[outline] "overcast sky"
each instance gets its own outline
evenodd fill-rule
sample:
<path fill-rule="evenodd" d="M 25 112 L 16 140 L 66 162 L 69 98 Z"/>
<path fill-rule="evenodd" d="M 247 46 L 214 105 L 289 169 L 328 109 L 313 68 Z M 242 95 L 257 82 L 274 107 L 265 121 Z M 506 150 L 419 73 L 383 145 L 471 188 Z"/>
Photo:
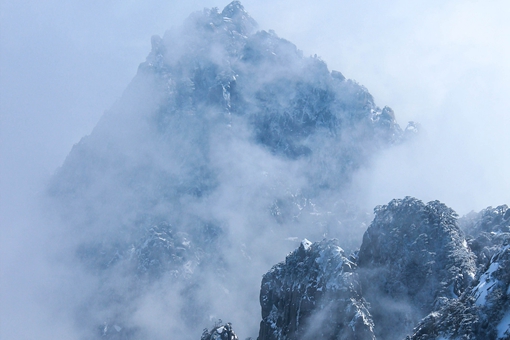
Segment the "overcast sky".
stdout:
<path fill-rule="evenodd" d="M 246 0 L 241 3 L 263 29 L 274 29 L 279 36 L 291 41 L 307 55 L 317 54 L 332 68 L 366 86 L 379 106 L 391 106 L 403 128 L 409 120 L 420 122 L 425 131 L 419 142 L 387 152 L 375 162 L 374 167 L 361 173 L 355 180 L 366 183 L 365 199 L 367 206 L 386 203 L 393 198 L 413 195 L 425 201 L 439 199 L 462 214 L 488 206 L 510 203 L 510 35 L 510 4 L 507 0 L 469 1 L 438 1 L 316 0 L 312 1 Z M 6 244 L 19 239 L 31 227 L 20 217 L 29 214 L 29 198 L 41 188 L 41 184 L 63 161 L 73 145 L 90 132 L 101 116 L 119 97 L 150 50 L 150 37 L 180 24 L 191 12 L 207 7 L 224 7 L 228 2 L 202 1 L 123 0 L 101 1 L 50 0 L 40 1 L 27 0 L 13 1 L 0 0 L 0 207 L 2 272 L 12 255 Z"/>
<path fill-rule="evenodd" d="M 368 87 L 380 107 L 387 105 L 394 109 L 398 120 L 404 127 L 409 120 L 421 122 L 433 144 L 421 153 L 432 152 L 438 157 L 413 155 L 392 171 L 397 165 L 382 162 L 373 176 L 380 176 L 385 186 L 383 195 L 377 183 L 372 186 L 371 203 L 383 203 L 393 197 L 411 194 L 424 200 L 439 199 L 461 212 L 510 202 L 509 156 L 510 134 L 506 133 L 509 125 L 510 71 L 510 4 L 506 1 L 292 1 L 246 1 L 242 3 L 263 29 L 274 29 L 278 35 L 293 42 L 307 55 L 317 54 L 332 68 Z M 216 6 L 221 8 L 228 4 L 214 1 L 74 1 L 48 0 L 44 1 L 2 1 L 1 14 L 0 94 L 1 98 L 1 174 L 2 210 L 14 200 L 22 200 L 26 190 L 36 188 L 38 181 L 53 172 L 63 161 L 73 144 L 90 132 L 102 114 L 120 95 L 150 50 L 150 37 L 181 23 L 193 11 Z M 442 164 L 439 168 L 429 163 L 435 159 Z"/>

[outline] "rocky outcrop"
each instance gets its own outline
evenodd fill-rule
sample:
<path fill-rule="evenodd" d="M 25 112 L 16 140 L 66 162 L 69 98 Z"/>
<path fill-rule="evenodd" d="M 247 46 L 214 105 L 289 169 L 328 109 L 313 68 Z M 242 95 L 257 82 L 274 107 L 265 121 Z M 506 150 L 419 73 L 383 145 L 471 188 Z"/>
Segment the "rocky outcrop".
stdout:
<path fill-rule="evenodd" d="M 510 232 L 510 209 L 506 204 L 495 207 L 488 207 L 477 213 L 473 212 L 459 219 L 459 223 L 462 229 L 469 235 L 476 237 L 483 233 L 506 233 Z"/>
<path fill-rule="evenodd" d="M 373 323 L 365 302 L 361 295 L 361 289 L 355 269 L 355 264 L 345 256 L 343 251 L 334 240 L 312 243 L 304 239 L 297 250 L 288 255 L 285 261 L 273 267 L 263 278 L 261 287 L 260 300 L 262 311 L 262 318 L 258 340 L 325 339 L 375 339 L 373 332 Z"/>
<path fill-rule="evenodd" d="M 374 220 L 365 233 L 359 253 L 358 270 L 363 288 L 363 295 L 370 304 L 375 326 L 375 333 L 379 339 L 396 339 L 404 337 L 424 316 L 449 299 L 457 299 L 471 283 L 475 276 L 475 264 L 474 257 L 468 247 L 463 233 L 458 226 L 456 212 L 437 201 L 426 204 L 415 198 L 407 197 L 393 200 L 388 205 L 376 207 Z"/>
<path fill-rule="evenodd" d="M 467 236 L 469 248 L 475 253 L 478 269 L 483 270 L 488 264 L 493 255 L 500 251 L 503 245 L 510 243 L 510 210 L 507 205 L 502 205 L 495 208 L 491 207 L 484 209 L 478 213 L 473 212 L 459 219 L 459 224 L 468 236 Z"/>
<path fill-rule="evenodd" d="M 232 328 L 232 324 L 231 323 L 227 323 L 223 325 L 218 325 L 212 328 L 210 331 L 207 329 L 204 330 L 201 337 L 201 340 L 238 340 L 238 338 Z"/>
<path fill-rule="evenodd" d="M 459 300 L 449 300 L 441 309 L 430 314 L 419 323 L 410 339 L 414 340 L 451 339 L 482 339 L 493 340 L 510 338 L 510 246 L 506 244 L 492 258 L 482 274 Z"/>
<path fill-rule="evenodd" d="M 471 213 L 459 219 L 459 224 L 468 235 L 468 245 L 476 256 L 477 272 L 476 278 L 471 285 L 459 299 L 447 301 L 444 306 L 433 312 L 423 319 L 415 329 L 410 339 L 417 340 L 429 340 L 438 338 L 451 339 L 484 339 L 493 340 L 510 338 L 510 242 L 510 210 L 505 204 L 495 208 L 489 207 L 477 213 Z"/>

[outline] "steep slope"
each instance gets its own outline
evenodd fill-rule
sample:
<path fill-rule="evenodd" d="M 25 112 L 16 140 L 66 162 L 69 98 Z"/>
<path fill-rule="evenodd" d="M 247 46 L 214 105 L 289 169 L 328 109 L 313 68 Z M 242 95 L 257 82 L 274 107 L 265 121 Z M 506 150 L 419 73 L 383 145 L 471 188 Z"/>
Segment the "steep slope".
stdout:
<path fill-rule="evenodd" d="M 472 284 L 462 295 L 459 299 L 449 300 L 446 304 L 423 319 L 415 329 L 411 339 L 421 340 L 441 338 L 448 339 L 510 339 L 510 278 L 508 269 L 510 265 L 510 236 L 509 232 L 510 222 L 510 210 L 505 204 L 495 208 L 489 207 L 478 213 L 471 213 L 459 220 L 461 227 L 469 234 L 468 239 L 469 246 L 476 256 L 478 271 L 475 279 Z"/>
<path fill-rule="evenodd" d="M 305 239 L 297 249 L 286 257 L 285 261 L 273 267 L 263 278 L 261 288 L 260 299 L 262 310 L 262 318 L 258 340 L 325 339 L 375 339 L 373 331 L 373 323 L 365 301 L 362 297 L 358 276 L 355 272 L 355 264 L 345 257 L 344 253 L 335 240 L 312 243 Z"/>
<path fill-rule="evenodd" d="M 370 311 L 373 315 L 376 336 L 381 339 L 395 339 L 404 337 L 420 320 L 437 306 L 460 296 L 474 279 L 476 266 L 473 255 L 467 245 L 464 234 L 458 226 L 455 212 L 436 200 L 426 204 L 414 198 L 407 197 L 393 200 L 388 205 L 376 207 L 374 219 L 364 236 L 359 253 L 358 270 L 363 288 L 363 295 L 371 305 Z M 397 323 L 400 328 L 394 328 Z"/>
<path fill-rule="evenodd" d="M 510 246 L 506 245 L 494 255 L 480 277 L 470 289 L 458 300 L 449 301 L 443 308 L 430 314 L 418 325 L 410 339 L 417 340 L 428 340 L 440 338 L 447 339 L 482 339 L 493 340 L 510 338 Z"/>
<path fill-rule="evenodd" d="M 471 213 L 459 219 L 459 224 L 468 236 L 468 242 L 470 249 L 477 255 L 477 265 L 481 271 L 485 268 L 492 257 L 496 252 L 500 251 L 503 245 L 510 243 L 510 210 L 507 205 L 502 205 L 495 208 L 489 207 L 477 213 Z"/>
<path fill-rule="evenodd" d="M 192 14 L 181 27 L 152 38 L 152 50 L 121 98 L 102 118 L 92 133 L 75 145 L 49 186 L 50 209 L 57 212 L 67 229 L 64 236 L 72 246 L 80 267 L 97 281 L 97 286 L 76 309 L 84 329 L 101 329 L 87 338 L 103 334 L 106 325 L 117 325 L 137 337 L 158 338 L 169 332 L 187 338 L 193 337 L 182 324 L 204 325 L 218 305 L 224 305 L 223 313 L 234 316 L 233 322 L 252 332 L 255 328 L 256 304 L 252 303 L 240 313 L 235 303 L 257 294 L 256 282 L 262 273 L 295 245 L 291 238 L 306 236 L 315 239 L 343 235 L 347 249 L 360 241 L 367 215 L 348 203 L 343 191 L 354 173 L 382 149 L 404 140 L 407 134 L 399 126 L 391 109 L 377 107 L 367 89 L 336 71 L 330 72 L 323 61 L 315 57 L 304 57 L 295 45 L 277 36 L 274 32 L 256 31 L 256 24 L 237 0 L 222 10 L 208 9 Z M 158 329 L 146 317 L 150 298 L 170 319 Z M 247 262 L 254 269 L 246 274 Z M 261 254 L 260 247 L 270 250 Z"/>

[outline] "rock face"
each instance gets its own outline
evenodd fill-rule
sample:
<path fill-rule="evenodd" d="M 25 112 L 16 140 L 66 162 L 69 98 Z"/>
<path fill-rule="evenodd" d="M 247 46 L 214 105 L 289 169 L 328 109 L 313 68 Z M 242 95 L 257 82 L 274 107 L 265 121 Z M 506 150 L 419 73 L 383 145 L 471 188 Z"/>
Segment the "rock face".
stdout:
<path fill-rule="evenodd" d="M 91 269 L 100 270 L 105 270 L 119 266 L 136 274 L 140 279 L 149 280 L 159 277 L 165 273 L 170 273 L 175 277 L 185 278 L 189 276 L 201 260 L 203 251 L 192 242 L 190 237 L 187 233 L 181 232 L 174 233 L 172 226 L 165 223 L 160 223 L 153 226 L 142 232 L 140 238 L 127 247 L 123 247 L 111 245 L 107 249 L 107 245 L 101 246 L 101 252 L 92 245 L 83 245 L 78 251 L 78 255 L 82 261 L 88 265 Z"/>
<path fill-rule="evenodd" d="M 495 208 L 489 207 L 477 213 L 471 213 L 459 220 L 459 223 L 468 236 L 468 243 L 471 250 L 476 254 L 479 270 L 483 270 L 488 264 L 493 255 L 500 250 L 503 245 L 510 243 L 510 210 L 507 205 L 502 205 Z"/>
<path fill-rule="evenodd" d="M 375 339 L 373 331 L 373 323 L 365 302 L 361 295 L 361 289 L 357 275 L 354 271 L 356 266 L 351 260 L 347 259 L 335 240 L 312 243 L 304 239 L 298 249 L 287 256 L 285 262 L 276 265 L 263 277 L 260 296 L 260 300 L 262 311 L 262 318 L 258 340 L 315 339 Z"/>
<path fill-rule="evenodd" d="M 436 200 L 426 204 L 414 198 L 392 200 L 388 205 L 376 207 L 374 220 L 365 233 L 359 253 L 358 269 L 363 288 L 364 296 L 370 304 L 375 325 L 375 332 L 379 339 L 395 339 L 404 337 L 420 319 L 433 310 L 435 306 L 449 299 L 458 298 L 474 279 L 475 273 L 474 257 L 468 248 L 464 235 L 458 226 L 455 212 Z M 399 328 L 394 328 L 397 323 Z"/>
<path fill-rule="evenodd" d="M 510 232 L 510 208 L 506 205 L 502 205 L 495 208 L 489 207 L 477 213 L 471 213 L 459 220 L 460 224 L 467 234 L 476 237 L 483 233 L 506 233 Z"/>
<path fill-rule="evenodd" d="M 415 340 L 429 340 L 441 338 L 446 339 L 482 339 L 493 340 L 510 338 L 510 246 L 506 245 L 492 257 L 488 265 L 481 275 L 459 300 L 448 301 L 443 308 L 428 315 L 415 329 L 410 339 Z"/>

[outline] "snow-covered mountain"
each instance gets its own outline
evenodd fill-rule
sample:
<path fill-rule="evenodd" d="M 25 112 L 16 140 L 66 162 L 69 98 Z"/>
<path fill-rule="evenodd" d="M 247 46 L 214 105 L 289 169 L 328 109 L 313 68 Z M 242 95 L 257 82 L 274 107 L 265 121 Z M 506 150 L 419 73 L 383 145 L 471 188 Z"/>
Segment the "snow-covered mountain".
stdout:
<path fill-rule="evenodd" d="M 191 338 L 214 319 L 221 316 L 255 335 L 258 327 L 258 282 L 263 273 L 292 249 L 304 236 L 317 241 L 325 237 L 343 237 L 345 250 L 358 244 L 370 215 L 354 206 L 346 193 L 352 175 L 383 149 L 402 142 L 417 129 L 412 123 L 406 131 L 400 128 L 391 109 L 378 107 L 367 89 L 336 71 L 330 71 L 320 58 L 304 56 L 296 46 L 272 32 L 257 31 L 257 25 L 237 0 L 220 11 L 215 8 L 193 13 L 182 26 L 152 38 L 152 50 L 123 95 L 103 117 L 91 133 L 74 146 L 64 163 L 54 176 L 48 190 L 53 208 L 67 227 L 66 236 L 84 273 L 97 279 L 97 288 L 75 308 L 87 336 L 118 336 L 125 338 L 158 338 L 169 331 Z M 165 325 L 154 327 L 146 316 L 148 299 L 154 299 L 170 320 Z M 188 324 L 194 325 L 195 333 L 189 331 Z M 240 313 L 238 304 L 247 305 Z"/>
<path fill-rule="evenodd" d="M 506 205 L 458 220 L 453 210 L 438 202 L 425 203 L 409 197 L 375 209 L 375 218 L 355 205 L 352 177 L 385 149 L 406 141 L 418 132 L 414 122 L 401 130 L 390 107 L 379 108 L 366 88 L 330 69 L 319 57 L 305 57 L 297 47 L 272 31 L 257 31 L 257 24 L 236 0 L 221 11 L 215 8 L 194 13 L 180 26 L 152 39 L 152 50 L 121 98 L 105 114 L 92 132 L 75 145 L 48 187 L 49 207 L 65 226 L 62 238 L 79 273 L 90 279 L 91 286 L 71 308 L 84 339 L 199 339 L 237 339 L 231 324 L 248 336 L 259 334 L 259 339 L 301 339 L 317 337 L 348 339 L 387 339 L 412 333 L 412 329 L 449 306 L 469 293 L 482 295 L 481 275 L 492 282 L 504 266 L 503 262 L 490 266 L 504 249 L 509 218 Z M 319 243 L 298 242 L 306 237 Z M 287 256 L 285 263 L 273 265 Z M 223 325 L 219 318 L 232 322 Z M 258 299 L 262 305 L 262 322 Z"/>

